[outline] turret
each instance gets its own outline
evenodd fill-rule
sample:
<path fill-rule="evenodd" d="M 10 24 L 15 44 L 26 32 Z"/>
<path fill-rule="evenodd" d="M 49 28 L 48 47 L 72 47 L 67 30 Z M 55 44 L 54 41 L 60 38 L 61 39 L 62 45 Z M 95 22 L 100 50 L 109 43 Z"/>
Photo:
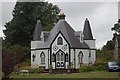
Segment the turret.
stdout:
<path fill-rule="evenodd" d="M 36 26 L 34 30 L 33 40 L 36 41 L 40 41 L 41 39 L 42 27 L 41 22 L 42 21 L 38 20 Z"/>
<path fill-rule="evenodd" d="M 86 19 L 84 25 L 83 36 L 84 34 L 84 39 L 85 43 L 89 46 L 90 50 L 89 48 L 89 63 L 90 63 L 94 64 L 96 60 L 96 52 L 95 39 L 93 39 L 93 35 L 92 32 L 89 21 L 86 17 Z"/>
<path fill-rule="evenodd" d="M 86 17 L 86 19 L 84 25 L 83 33 L 84 37 L 84 40 L 91 49 L 95 49 L 95 39 L 93 39 L 93 35 L 92 32 L 89 21 Z"/>

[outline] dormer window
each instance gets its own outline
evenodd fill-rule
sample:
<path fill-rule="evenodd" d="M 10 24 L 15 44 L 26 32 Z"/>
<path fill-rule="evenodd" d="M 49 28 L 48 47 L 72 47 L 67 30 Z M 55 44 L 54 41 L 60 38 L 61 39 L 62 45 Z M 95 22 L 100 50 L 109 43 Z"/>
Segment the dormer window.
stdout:
<path fill-rule="evenodd" d="M 57 40 L 57 45 L 63 45 L 63 40 L 60 36 Z"/>

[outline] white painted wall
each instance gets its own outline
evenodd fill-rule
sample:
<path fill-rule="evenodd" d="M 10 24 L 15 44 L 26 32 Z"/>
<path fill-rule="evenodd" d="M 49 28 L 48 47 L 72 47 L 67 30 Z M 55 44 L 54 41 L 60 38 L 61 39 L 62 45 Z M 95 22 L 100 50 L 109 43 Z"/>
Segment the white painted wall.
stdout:
<path fill-rule="evenodd" d="M 74 67 L 73 65 L 73 68 L 77 68 L 78 69 L 80 65 L 78 63 L 78 55 L 81 50 L 83 53 L 83 64 L 84 64 L 88 65 L 90 62 L 90 61 L 94 64 L 96 60 L 96 50 L 92 50 L 92 49 L 96 49 L 95 44 L 95 40 L 85 40 L 86 43 L 88 43 L 86 44 L 90 46 L 91 50 L 87 49 L 75 49 L 75 63 L 74 60 L 74 49 L 70 49 L 70 57 L 72 58 L 69 59 L 72 64 L 73 62 Z M 35 50 L 31 51 L 31 67 L 33 68 L 41 66 L 45 66 L 45 70 L 46 68 L 47 70 L 50 63 L 50 60 L 48 65 L 48 49 L 43 49 L 45 50 Z M 61 34 L 62 33 L 60 33 L 53 43 L 51 49 L 52 53 L 51 54 L 55 53 L 53 54 L 56 54 L 60 49 L 66 54 L 67 52 L 69 56 L 69 46 L 67 42 L 66 42 L 64 38 Z M 40 47 L 39 46 L 43 43 L 40 41 L 31 41 L 31 49 L 35 49 Z M 45 64 L 41 64 L 40 61 L 41 63 L 40 55 L 42 51 L 45 53 Z M 63 41 L 63 45 L 62 45 L 57 45 L 57 41 L 58 37 L 62 37 Z M 36 55 L 35 62 L 32 62 L 32 55 L 35 54 Z M 55 62 L 52 62 L 53 69 L 55 69 Z M 58 48 L 57 50 L 52 49 L 55 47 L 53 46 L 57 46 Z M 89 60 L 89 50 L 91 53 L 91 57 Z M 63 49 L 63 46 L 64 46 L 67 45 L 66 50 Z M 67 70 L 67 68 L 68 62 L 64 63 L 67 65 L 65 66 Z M 50 51 L 49 53 L 49 60 L 50 58 Z"/>
<path fill-rule="evenodd" d="M 41 66 L 45 66 L 45 69 L 48 69 L 48 49 L 44 50 L 37 50 L 31 51 L 31 67 L 33 68 Z M 45 55 L 45 64 L 41 64 L 41 60 L 40 55 L 43 51 Z M 33 63 L 32 58 L 33 53 L 36 57 L 34 62 Z"/>
<path fill-rule="evenodd" d="M 91 50 L 91 60 L 92 64 L 94 64 L 96 60 L 96 50 Z"/>
<path fill-rule="evenodd" d="M 89 63 L 89 49 L 76 49 L 76 66 L 77 70 L 80 66 L 80 64 L 78 62 L 78 55 L 81 50 L 83 54 L 83 64 L 88 65 Z"/>

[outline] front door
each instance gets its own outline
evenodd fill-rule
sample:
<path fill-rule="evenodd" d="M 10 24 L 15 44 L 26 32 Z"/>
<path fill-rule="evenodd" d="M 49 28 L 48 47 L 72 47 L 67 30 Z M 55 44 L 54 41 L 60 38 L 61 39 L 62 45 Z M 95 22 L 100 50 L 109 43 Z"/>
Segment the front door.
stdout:
<path fill-rule="evenodd" d="M 65 53 L 62 51 L 58 51 L 56 55 L 56 68 L 65 68 Z"/>

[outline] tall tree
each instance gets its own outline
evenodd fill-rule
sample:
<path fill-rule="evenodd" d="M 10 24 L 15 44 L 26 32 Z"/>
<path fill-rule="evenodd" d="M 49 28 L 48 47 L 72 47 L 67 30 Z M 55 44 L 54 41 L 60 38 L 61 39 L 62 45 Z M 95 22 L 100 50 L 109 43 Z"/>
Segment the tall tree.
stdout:
<path fill-rule="evenodd" d="M 57 15 L 59 12 L 59 8 L 55 5 L 51 4 L 53 3 L 43 2 L 17 2 L 13 11 L 12 16 L 13 14 L 13 19 L 7 23 L 6 22 L 5 28 L 7 29 L 3 31 L 5 35 L 5 44 L 9 46 L 18 44 L 24 46 L 30 46 L 30 41 L 31 41 L 33 37 L 33 33 L 37 20 L 39 20 L 40 18 L 43 28 L 43 30 L 47 30 L 47 31 L 51 30 L 51 29 L 56 21 L 57 21 L 58 17 L 57 19 Z"/>
<path fill-rule="evenodd" d="M 102 48 L 102 50 L 114 50 L 114 41 L 110 40 L 111 41 L 107 41 L 106 46 L 105 44 Z"/>
<path fill-rule="evenodd" d="M 112 31 L 116 31 L 114 32 L 120 34 L 120 19 L 117 20 L 119 21 L 115 24 L 114 25 L 113 29 L 112 27 L 111 29 Z"/>

